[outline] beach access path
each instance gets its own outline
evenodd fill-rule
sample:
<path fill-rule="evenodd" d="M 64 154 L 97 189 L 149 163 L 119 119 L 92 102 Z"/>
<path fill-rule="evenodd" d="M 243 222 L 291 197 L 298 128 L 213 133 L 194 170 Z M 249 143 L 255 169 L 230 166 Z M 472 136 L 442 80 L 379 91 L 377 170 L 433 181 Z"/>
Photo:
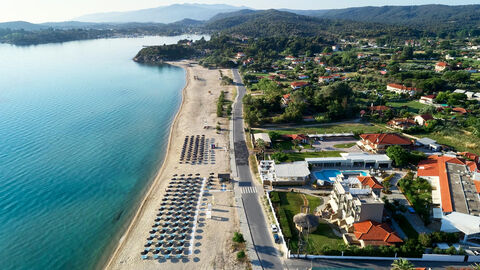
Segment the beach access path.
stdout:
<path fill-rule="evenodd" d="M 218 69 L 207 69 L 189 61 L 168 63 L 186 69 L 187 82 L 183 92 L 183 97 L 181 107 L 172 125 L 167 153 L 163 164 L 139 208 L 132 222 L 120 240 L 117 247 L 111 256 L 105 268 L 110 269 L 245 269 L 246 265 L 236 260 L 236 253 L 232 251 L 232 237 L 234 232 L 239 230 L 237 216 L 232 188 L 227 186 L 206 192 L 201 197 L 198 223 L 195 224 L 194 242 L 192 254 L 184 255 L 181 259 L 164 259 L 156 260 L 152 258 L 142 260 L 140 252 L 145 249 L 145 245 L 166 189 L 170 180 L 174 174 L 200 174 L 200 177 L 208 177 L 210 173 L 214 173 L 215 177 L 220 173 L 231 173 L 230 166 L 228 136 L 228 119 L 216 117 L 216 102 L 222 90 L 227 92 L 226 98 L 230 99 L 235 90 L 234 86 L 222 86 Z M 215 162 L 199 165 L 179 163 L 184 137 L 193 135 L 203 135 L 216 143 L 215 156 Z M 222 132 L 216 132 L 216 125 L 221 125 Z M 231 70 L 221 70 L 225 74 L 231 75 Z"/>

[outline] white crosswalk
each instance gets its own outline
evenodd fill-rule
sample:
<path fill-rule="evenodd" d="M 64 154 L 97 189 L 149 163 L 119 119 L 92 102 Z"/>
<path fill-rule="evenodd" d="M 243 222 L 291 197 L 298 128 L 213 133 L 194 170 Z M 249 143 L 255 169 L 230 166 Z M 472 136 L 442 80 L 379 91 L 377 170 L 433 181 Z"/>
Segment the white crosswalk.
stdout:
<path fill-rule="evenodd" d="M 249 186 L 251 187 L 242 187 L 241 190 L 242 194 L 249 193 L 257 193 L 257 191 L 256 187 Z"/>

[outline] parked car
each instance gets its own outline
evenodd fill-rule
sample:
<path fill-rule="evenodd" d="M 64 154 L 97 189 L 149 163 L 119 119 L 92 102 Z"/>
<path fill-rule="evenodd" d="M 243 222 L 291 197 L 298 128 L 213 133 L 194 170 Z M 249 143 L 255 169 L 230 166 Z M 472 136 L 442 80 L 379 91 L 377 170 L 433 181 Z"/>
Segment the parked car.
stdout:
<path fill-rule="evenodd" d="M 275 243 L 280 243 L 280 238 L 278 234 L 276 233 L 273 234 L 273 235 Z"/>
<path fill-rule="evenodd" d="M 271 224 L 271 229 L 273 233 L 277 233 L 278 232 L 278 228 L 275 224 Z"/>
<path fill-rule="evenodd" d="M 407 208 L 409 213 L 414 214 L 415 212 L 414 208 L 410 206 Z"/>

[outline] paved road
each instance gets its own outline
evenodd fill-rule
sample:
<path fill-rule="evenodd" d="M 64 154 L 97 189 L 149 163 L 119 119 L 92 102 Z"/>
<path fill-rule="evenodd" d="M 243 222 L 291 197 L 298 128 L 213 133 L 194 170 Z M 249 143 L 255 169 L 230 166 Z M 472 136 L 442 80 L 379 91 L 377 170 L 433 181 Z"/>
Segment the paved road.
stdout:
<path fill-rule="evenodd" d="M 248 160 L 249 154 L 245 139 L 245 135 L 243 121 L 243 112 L 242 99 L 246 91 L 237 69 L 233 70 L 234 80 L 238 87 L 238 95 L 237 100 L 233 109 L 233 134 L 235 158 L 239 180 L 239 185 L 241 190 L 251 190 L 247 193 L 242 193 L 242 199 L 248 222 L 251 231 L 254 246 L 260 261 L 252 261 L 253 265 L 260 266 L 265 269 L 283 269 L 279 254 L 275 247 L 271 237 L 268 225 L 265 221 L 265 217 L 260 203 L 259 194 L 250 192 L 256 190 L 250 171 Z"/>
<path fill-rule="evenodd" d="M 361 260 L 336 260 L 320 259 L 311 261 L 309 260 L 293 259 L 289 259 L 283 269 L 295 270 L 298 269 L 309 269 L 313 266 L 314 267 L 330 269 L 370 269 L 374 270 L 381 269 L 391 269 L 392 261 L 383 261 Z M 441 262 L 411 262 L 417 267 L 424 267 L 434 269 L 445 269 L 457 267 L 462 268 L 468 267 L 469 265 L 473 265 L 473 263 L 463 263 Z"/>

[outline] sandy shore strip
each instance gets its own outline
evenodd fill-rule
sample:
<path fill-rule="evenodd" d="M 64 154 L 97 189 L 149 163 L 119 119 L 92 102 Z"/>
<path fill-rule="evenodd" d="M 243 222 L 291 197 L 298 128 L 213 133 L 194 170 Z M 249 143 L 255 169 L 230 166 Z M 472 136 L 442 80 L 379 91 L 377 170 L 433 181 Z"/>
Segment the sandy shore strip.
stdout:
<path fill-rule="evenodd" d="M 142 260 L 140 253 L 143 250 L 153 224 L 168 183 L 174 174 L 198 174 L 202 177 L 207 177 L 212 173 L 230 173 L 228 133 L 229 120 L 225 118 L 219 118 L 216 114 L 216 102 L 222 90 L 226 92 L 226 98 L 231 100 L 235 90 L 233 86 L 222 86 L 219 79 L 220 75 L 219 70 L 204 68 L 190 61 L 181 61 L 168 63 L 185 68 L 187 77 L 185 87 L 182 94 L 182 104 L 175 118 L 170 132 L 167 152 L 163 164 L 153 182 L 128 228 L 120 239 L 118 245 L 106 264 L 105 269 L 210 269 L 218 268 L 227 269 L 243 269 L 245 266 L 237 262 L 231 248 L 231 239 L 234 231 L 238 231 L 238 223 L 231 184 L 223 185 L 217 181 L 203 194 L 199 209 L 199 218 L 195 226 L 195 235 L 193 241 L 192 254 L 183 256 L 182 259 L 154 260 L 155 259 Z M 217 146 L 208 164 L 194 165 L 179 162 L 185 136 L 203 135 Z M 231 70 L 222 70 L 223 74 L 231 76 Z M 216 126 L 221 126 L 222 131 L 217 132 Z"/>

